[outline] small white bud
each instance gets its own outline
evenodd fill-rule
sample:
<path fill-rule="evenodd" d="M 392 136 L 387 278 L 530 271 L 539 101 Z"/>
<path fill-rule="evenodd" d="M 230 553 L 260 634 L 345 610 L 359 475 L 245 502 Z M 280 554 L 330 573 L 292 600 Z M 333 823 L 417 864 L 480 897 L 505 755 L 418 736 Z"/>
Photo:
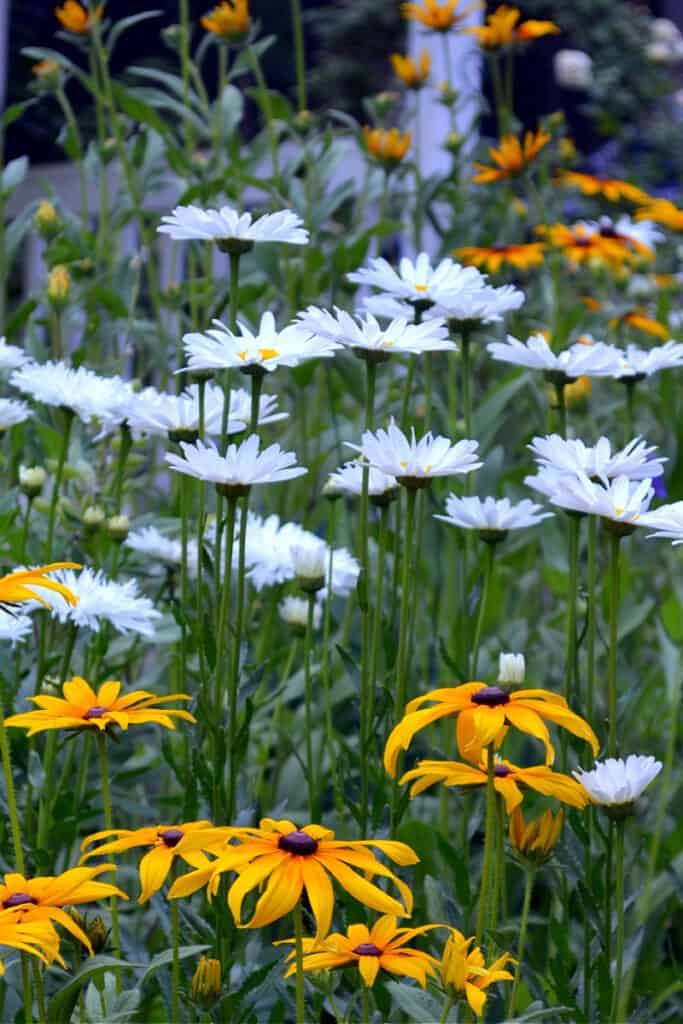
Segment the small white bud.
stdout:
<path fill-rule="evenodd" d="M 293 568 L 299 584 L 306 592 L 313 592 L 324 587 L 328 564 L 328 548 L 324 541 L 315 538 L 311 538 L 292 546 L 291 553 Z"/>
<path fill-rule="evenodd" d="M 304 631 L 307 627 L 308 615 L 308 607 L 309 603 L 307 599 L 294 596 L 288 596 L 282 600 L 279 606 L 279 613 L 282 620 L 293 629 L 298 632 Z M 313 613 L 313 628 L 318 630 L 321 620 L 321 607 L 319 603 L 315 603 Z"/>
<path fill-rule="evenodd" d="M 582 51 L 573 49 L 561 49 L 554 56 L 553 63 L 555 79 L 561 87 L 572 90 L 584 90 L 590 87 L 592 80 L 592 59 L 588 54 Z"/>
<path fill-rule="evenodd" d="M 47 478 L 47 474 L 44 468 L 39 466 L 33 467 L 26 467 L 22 465 L 19 470 L 19 482 L 21 490 L 30 498 L 34 498 L 40 494 Z"/>
<path fill-rule="evenodd" d="M 519 653 L 501 653 L 499 656 L 499 666 L 498 683 L 518 685 L 524 682 L 525 676 L 525 659 L 523 654 Z"/>

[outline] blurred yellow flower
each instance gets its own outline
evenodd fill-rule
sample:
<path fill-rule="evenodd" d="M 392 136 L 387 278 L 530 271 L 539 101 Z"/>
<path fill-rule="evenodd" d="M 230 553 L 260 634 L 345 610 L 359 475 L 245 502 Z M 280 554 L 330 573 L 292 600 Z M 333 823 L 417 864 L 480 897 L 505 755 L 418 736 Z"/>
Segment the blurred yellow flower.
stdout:
<path fill-rule="evenodd" d="M 202 955 L 193 976 L 191 987 L 192 999 L 203 1008 L 208 1010 L 214 1005 L 220 995 L 222 988 L 222 970 L 220 960 L 213 958 L 208 958 Z"/>
<path fill-rule="evenodd" d="M 551 246 L 560 250 L 569 264 L 575 267 L 584 265 L 593 266 L 608 266 L 613 270 L 620 268 L 626 262 L 633 262 L 636 255 L 630 241 L 615 235 L 604 234 L 600 231 L 593 231 L 580 223 L 571 227 L 560 223 L 551 225 L 539 225 L 536 229 L 537 234 L 546 239 Z"/>
<path fill-rule="evenodd" d="M 442 981 L 447 991 L 453 1000 L 466 999 L 469 1006 L 478 1017 L 482 1015 L 487 997 L 486 989 L 492 984 L 501 981 L 513 981 L 513 975 L 504 969 L 509 962 L 514 962 L 510 954 L 505 953 L 487 968 L 480 947 L 471 948 L 475 940 L 474 936 L 467 939 L 456 929 L 452 929 L 443 951 L 440 967 Z"/>
<path fill-rule="evenodd" d="M 562 807 L 554 817 L 550 809 L 546 810 L 540 818 L 531 820 L 527 825 L 519 806 L 510 814 L 509 825 L 509 833 L 510 841 L 516 853 L 524 860 L 535 866 L 540 866 L 549 859 L 561 833 L 564 813 Z"/>
<path fill-rule="evenodd" d="M 398 53 L 391 53 L 390 59 L 394 72 L 407 88 L 418 89 L 425 83 L 429 76 L 431 65 L 431 57 L 427 50 L 423 49 L 420 53 L 418 62 L 412 56 L 404 56 Z"/>
<path fill-rule="evenodd" d="M 469 13 L 484 7 L 484 3 L 479 1 L 471 3 L 459 10 L 460 0 L 421 0 L 421 2 L 406 2 L 401 4 L 401 13 L 404 18 L 418 23 L 433 31 L 446 32 L 459 26 L 465 19 Z"/>
<path fill-rule="evenodd" d="M 648 315 L 643 309 L 634 309 L 610 320 L 609 323 L 610 328 L 617 330 L 622 326 L 630 326 L 649 335 L 665 340 L 669 338 L 670 333 L 667 327 Z"/>
<path fill-rule="evenodd" d="M 92 30 L 93 26 L 101 21 L 104 10 L 104 2 L 90 11 L 75 0 L 65 0 L 64 6 L 54 8 L 55 15 L 65 29 L 70 32 L 81 35 L 87 34 Z"/>
<path fill-rule="evenodd" d="M 453 255 L 464 263 L 482 268 L 496 274 L 504 264 L 523 270 L 527 270 L 543 263 L 545 247 L 544 243 L 535 242 L 523 244 L 495 244 L 489 247 L 470 246 L 453 250 Z"/>
<path fill-rule="evenodd" d="M 201 18 L 201 24 L 208 31 L 224 40 L 234 41 L 247 35 L 250 25 L 249 0 L 224 0 L 211 11 Z"/>
<path fill-rule="evenodd" d="M 396 127 L 389 130 L 375 128 L 365 125 L 363 129 L 363 137 L 365 148 L 369 155 L 388 169 L 395 167 L 403 160 L 409 148 L 411 141 L 411 132 L 401 133 Z"/>
<path fill-rule="evenodd" d="M 521 174 L 537 156 L 540 151 L 546 146 L 551 139 L 551 135 L 540 128 L 537 132 L 527 131 L 522 141 L 516 136 L 511 134 L 499 139 L 498 148 L 490 147 L 489 154 L 496 167 L 492 167 L 475 162 L 474 166 L 478 173 L 471 179 L 475 183 L 487 183 L 509 178 Z"/>
<path fill-rule="evenodd" d="M 612 202 L 618 202 L 622 200 L 643 204 L 651 201 L 647 193 L 634 184 L 618 179 L 609 179 L 589 174 L 568 170 L 563 170 L 558 173 L 554 179 L 554 184 L 577 188 L 584 194 L 590 196 L 598 195 Z"/>
<path fill-rule="evenodd" d="M 531 19 L 520 23 L 521 11 L 517 8 L 503 4 L 488 16 L 484 26 L 472 26 L 464 30 L 469 34 L 476 36 L 483 49 L 492 50 L 518 42 L 524 42 L 550 34 L 556 34 L 560 32 L 560 28 L 552 21 Z"/>
<path fill-rule="evenodd" d="M 66 586 L 45 576 L 46 573 L 62 568 L 77 569 L 81 568 L 80 564 L 68 562 L 58 562 L 30 569 L 17 571 L 0 578 L 0 607 L 31 601 L 37 601 L 46 607 L 51 607 L 48 601 L 40 593 L 41 588 L 60 594 L 69 604 L 74 605 L 78 604 L 78 599 Z M 34 590 L 38 587 L 39 591 Z"/>
<path fill-rule="evenodd" d="M 636 211 L 635 220 L 649 220 L 677 231 L 683 231 L 683 210 L 679 209 L 670 199 L 652 199 L 646 196 L 642 202 L 648 204 Z"/>
<path fill-rule="evenodd" d="M 70 289 L 70 277 L 68 269 L 65 265 L 59 264 L 52 268 L 48 276 L 47 291 L 48 297 L 51 303 L 56 306 L 64 306 L 68 300 Z"/>

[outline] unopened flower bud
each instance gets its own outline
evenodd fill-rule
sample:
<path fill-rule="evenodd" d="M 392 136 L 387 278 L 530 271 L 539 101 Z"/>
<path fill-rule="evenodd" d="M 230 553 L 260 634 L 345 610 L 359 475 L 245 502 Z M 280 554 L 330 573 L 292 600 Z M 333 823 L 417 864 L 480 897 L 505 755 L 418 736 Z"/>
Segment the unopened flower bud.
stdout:
<path fill-rule="evenodd" d="M 109 518 L 106 523 L 106 528 L 109 535 L 117 542 L 122 542 L 127 538 L 130 528 L 130 521 L 127 515 L 119 514 Z"/>
<path fill-rule="evenodd" d="M 105 165 L 110 163 L 116 155 L 117 147 L 117 143 L 115 138 L 109 137 L 103 141 L 100 152 L 101 160 Z"/>
<path fill-rule="evenodd" d="M 87 531 L 94 531 L 101 527 L 106 518 L 104 510 L 97 505 L 87 507 L 82 516 L 82 522 Z"/>
<path fill-rule="evenodd" d="M 59 232 L 61 228 L 61 221 L 53 203 L 47 200 L 42 200 L 34 216 L 34 224 L 40 235 L 44 240 L 49 241 L 55 237 Z"/>
<path fill-rule="evenodd" d="M 447 134 L 445 145 L 446 150 L 453 155 L 457 155 L 461 150 L 464 140 L 464 136 L 457 132 L 452 131 Z"/>
<path fill-rule="evenodd" d="M 57 677 L 51 676 L 45 676 L 40 686 L 40 693 L 44 696 L 53 696 L 62 697 L 62 686 L 60 681 Z"/>
<path fill-rule="evenodd" d="M 39 62 L 32 67 L 34 78 L 32 85 L 34 90 L 38 92 L 50 92 L 57 88 L 61 80 L 61 69 L 59 64 L 55 60 L 47 59 Z"/>
<path fill-rule="evenodd" d="M 454 106 L 457 102 L 459 95 L 458 90 L 452 88 L 449 82 L 443 81 L 438 85 L 439 97 L 439 101 L 445 106 L 449 108 Z"/>
<path fill-rule="evenodd" d="M 334 481 L 335 480 L 328 479 L 324 485 L 321 492 L 322 497 L 331 502 L 335 501 L 342 497 L 344 493 L 343 489 L 338 486 Z"/>
<path fill-rule="evenodd" d="M 102 917 L 98 915 L 88 922 L 85 931 L 91 943 L 95 955 L 101 953 L 106 947 L 109 936 L 109 932 Z"/>
<path fill-rule="evenodd" d="M 374 95 L 373 103 L 377 118 L 381 121 L 397 106 L 401 98 L 399 92 L 386 90 Z"/>
<path fill-rule="evenodd" d="M 34 498 L 40 494 L 47 478 L 47 474 L 44 468 L 39 466 L 33 467 L 26 467 L 22 465 L 19 469 L 19 483 L 21 491 L 30 498 Z"/>
<path fill-rule="evenodd" d="M 316 539 L 303 543 L 292 545 L 291 555 L 294 571 L 299 585 L 306 593 L 312 593 L 324 588 L 328 558 L 328 548 L 324 541 Z"/>
<path fill-rule="evenodd" d="M 498 683 L 505 685 L 520 685 L 524 682 L 525 676 L 525 659 L 523 653 L 508 653 L 507 652 L 499 654 L 499 662 Z"/>
<path fill-rule="evenodd" d="M 181 26 L 177 24 L 173 24 L 162 29 L 161 36 L 164 43 L 171 49 L 177 49 L 181 43 L 183 34 Z"/>
<path fill-rule="evenodd" d="M 68 268 L 64 265 L 59 265 L 55 266 L 50 272 L 48 278 L 47 292 L 50 303 L 57 309 L 63 308 L 68 304 L 70 288 L 70 278 Z"/>
<path fill-rule="evenodd" d="M 308 625 L 309 599 L 293 596 L 288 596 L 282 600 L 278 608 L 281 619 L 297 634 L 304 634 Z M 318 630 L 321 620 L 321 606 L 315 602 L 313 609 L 313 628 Z"/>
<path fill-rule="evenodd" d="M 294 119 L 294 128 L 302 135 L 306 135 L 314 124 L 314 118 L 312 113 L 310 110 L 304 109 L 297 113 Z"/>
<path fill-rule="evenodd" d="M 199 961 L 193 977 L 191 989 L 193 1001 L 206 1010 L 210 1009 L 217 1001 L 221 994 L 222 986 L 221 964 L 219 960 L 202 956 Z"/>

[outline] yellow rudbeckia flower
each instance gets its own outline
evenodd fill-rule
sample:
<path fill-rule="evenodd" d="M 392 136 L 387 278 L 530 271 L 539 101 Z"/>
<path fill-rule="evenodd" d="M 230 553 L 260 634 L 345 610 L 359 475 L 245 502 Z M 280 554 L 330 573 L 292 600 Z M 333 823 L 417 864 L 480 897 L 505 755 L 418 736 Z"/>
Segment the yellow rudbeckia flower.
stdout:
<path fill-rule="evenodd" d="M 184 709 L 160 708 L 155 705 L 177 700 L 192 700 L 187 694 L 160 696 L 141 690 L 119 696 L 122 683 L 110 680 L 102 684 L 96 693 L 82 677 L 74 677 L 62 684 L 63 698 L 43 695 L 29 698 L 39 709 L 10 716 L 5 722 L 6 726 L 26 728 L 28 737 L 50 729 L 71 729 L 92 728 L 102 731 L 115 726 L 125 730 L 132 724 L 156 723 L 170 729 L 175 729 L 174 717 L 195 723 L 196 719 Z"/>
<path fill-rule="evenodd" d="M 509 962 L 514 962 L 511 956 L 505 953 L 487 968 L 484 957 L 480 947 L 471 948 L 476 938 L 467 938 L 456 929 L 452 929 L 443 951 L 440 967 L 442 982 L 454 1001 L 466 999 L 468 1004 L 477 1016 L 481 1016 L 487 999 L 486 989 L 492 984 L 501 981 L 513 981 L 513 975 L 504 969 Z"/>
<path fill-rule="evenodd" d="M 644 204 L 651 201 L 648 193 L 632 183 L 617 179 L 609 179 L 590 174 L 568 170 L 558 172 L 553 182 L 558 185 L 577 188 L 586 196 L 599 196 L 611 202 L 619 202 L 623 200 L 639 204 Z"/>
<path fill-rule="evenodd" d="M 408 704 L 403 718 L 392 730 L 384 750 L 384 767 L 394 777 L 400 752 L 407 749 L 416 732 L 443 717 L 456 717 L 456 739 L 461 754 L 474 763 L 481 763 L 484 748 L 492 743 L 500 745 L 508 727 L 512 726 L 541 740 L 546 747 L 546 765 L 554 763 L 555 753 L 545 721 L 550 721 L 589 743 L 595 755 L 599 749 L 597 737 L 587 722 L 571 711 L 563 697 L 542 689 L 522 689 L 510 693 L 496 686 L 489 686 L 483 682 L 470 682 L 456 687 L 437 689 L 415 699 Z M 423 708 L 425 702 L 432 702 L 434 706 Z"/>
<path fill-rule="evenodd" d="M 648 205 L 636 211 L 635 220 L 649 220 L 677 231 L 683 231 L 683 210 L 679 209 L 671 200 L 658 198 L 654 199 L 647 197 L 642 201 Z"/>
<path fill-rule="evenodd" d="M 404 56 L 398 53 L 391 53 L 390 59 L 394 73 L 408 89 L 420 89 L 428 79 L 431 66 L 431 58 L 429 52 L 423 48 L 417 61 L 412 56 Z"/>
<path fill-rule="evenodd" d="M 527 131 L 521 141 L 516 135 L 510 134 L 505 136 L 499 140 L 498 148 L 490 147 L 489 153 L 495 167 L 490 166 L 475 162 L 474 166 L 478 173 L 472 179 L 473 183 L 487 183 L 505 179 L 519 175 L 534 161 L 538 154 L 551 140 L 551 135 L 540 128 L 537 132 Z"/>
<path fill-rule="evenodd" d="M 29 569 L 18 570 L 0 579 L 0 607 L 31 601 L 37 601 L 46 607 L 50 607 L 49 601 L 33 588 L 49 590 L 60 594 L 69 604 L 74 605 L 78 603 L 78 598 L 64 585 L 45 576 L 45 574 L 59 569 L 77 569 L 82 568 L 80 564 L 68 562 L 57 562 Z"/>
<path fill-rule="evenodd" d="M 406 2 L 401 4 L 401 13 L 403 18 L 416 22 L 433 31 L 446 32 L 459 26 L 472 11 L 480 9 L 484 6 L 483 2 L 473 2 L 459 10 L 460 0 L 421 0 L 421 2 Z"/>
<path fill-rule="evenodd" d="M 653 318 L 648 316 L 643 310 L 636 309 L 627 312 L 617 317 L 613 318 L 609 321 L 609 326 L 615 330 L 622 326 L 630 326 L 647 334 L 665 340 L 669 338 L 670 334 L 669 329 L 658 321 Z"/>
<path fill-rule="evenodd" d="M 411 890 L 367 848 L 373 846 L 401 866 L 416 864 L 419 859 L 408 845 L 396 841 L 374 840 L 355 841 L 337 840 L 333 831 L 313 823 L 300 829 L 292 821 L 263 818 L 259 828 L 228 828 L 215 830 L 216 838 L 223 837 L 237 842 L 207 868 L 190 873 L 177 879 L 169 892 L 169 899 L 190 895 L 207 884 L 209 897 L 215 895 L 224 872 L 233 871 L 239 873 L 228 893 L 228 903 L 238 928 L 263 927 L 293 911 L 305 889 L 316 922 L 318 938 L 329 933 L 334 905 L 333 879 L 337 881 L 351 896 L 371 909 L 399 916 L 411 916 L 413 900 Z M 258 899 L 252 918 L 246 923 L 242 923 L 242 904 L 247 894 L 264 883 L 268 882 Z M 401 902 L 368 880 L 377 875 L 390 880 L 400 892 Z M 189 835 L 177 845 L 180 854 L 197 848 L 195 836 Z"/>
<path fill-rule="evenodd" d="M 237 40 L 247 35 L 250 25 L 249 0 L 224 0 L 211 11 L 201 18 L 201 24 L 208 31 L 224 40 Z"/>
<path fill-rule="evenodd" d="M 497 273 L 505 264 L 524 271 L 542 264 L 546 247 L 544 243 L 533 242 L 514 244 L 495 244 L 489 247 L 475 246 L 462 247 L 453 251 L 453 255 L 459 260 L 468 265 L 472 265 L 487 270 L 492 273 Z"/>
<path fill-rule="evenodd" d="M 365 125 L 363 129 L 363 139 L 366 150 L 371 157 L 388 168 L 392 168 L 398 165 L 404 158 L 409 148 L 411 141 L 411 132 L 401 133 L 396 127 L 389 130 L 375 128 Z"/>
<path fill-rule="evenodd" d="M 514 849 L 521 858 L 535 866 L 539 866 L 548 860 L 560 836 L 563 823 L 563 809 L 559 810 L 554 817 L 549 808 L 540 818 L 532 820 L 527 824 L 519 807 L 517 807 L 510 816 L 509 825 L 509 833 L 510 841 Z"/>
<path fill-rule="evenodd" d="M 104 10 L 104 2 L 94 9 L 88 10 L 75 0 L 65 0 L 64 6 L 54 8 L 55 15 L 65 29 L 75 34 L 84 35 L 90 32 L 95 24 L 101 21 Z"/>
<path fill-rule="evenodd" d="M 59 936 L 49 921 L 34 921 L 27 923 L 21 920 L 13 910 L 0 911 L 0 945 L 15 949 L 36 956 L 48 965 L 57 959 L 60 963 L 64 963 L 59 956 Z M 4 966 L 0 960 L 0 978 L 4 973 Z"/>
<path fill-rule="evenodd" d="M 560 28 L 554 22 L 547 20 L 530 19 L 520 23 L 521 11 L 517 8 L 503 4 L 487 17 L 486 24 L 482 26 L 472 26 L 464 30 L 468 34 L 475 35 L 483 49 L 495 50 L 517 42 L 526 42 L 550 34 L 556 34 L 560 32 Z"/>

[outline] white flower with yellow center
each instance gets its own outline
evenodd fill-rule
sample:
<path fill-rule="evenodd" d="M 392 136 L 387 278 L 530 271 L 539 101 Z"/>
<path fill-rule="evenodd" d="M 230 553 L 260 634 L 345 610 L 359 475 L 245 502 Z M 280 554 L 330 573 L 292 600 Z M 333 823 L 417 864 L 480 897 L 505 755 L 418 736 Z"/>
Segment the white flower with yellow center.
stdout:
<path fill-rule="evenodd" d="M 643 349 L 633 344 L 628 345 L 625 352 L 621 352 L 622 360 L 614 375 L 619 379 L 627 380 L 631 378 L 646 377 L 664 369 L 675 368 L 683 365 L 683 344 L 671 340 L 662 345 L 658 345 L 648 350 Z"/>
<path fill-rule="evenodd" d="M 640 525 L 644 525 L 641 518 L 648 509 L 654 493 L 650 479 L 644 479 L 636 482 L 623 475 L 612 480 L 605 486 L 588 478 L 583 472 L 575 476 L 566 473 L 559 477 L 559 486 L 549 497 L 550 502 L 559 507 L 584 514 L 595 515 L 628 528 L 628 532 Z"/>
<path fill-rule="evenodd" d="M 238 433 L 237 425 L 241 423 L 244 430 L 246 428 L 246 424 L 250 422 L 251 412 L 251 396 L 246 389 L 242 388 L 230 391 L 230 405 L 229 422 L 235 426 L 229 428 L 229 433 Z M 277 412 L 279 400 L 276 395 L 262 394 L 259 398 L 258 426 L 262 426 L 287 419 L 290 415 L 286 412 Z"/>
<path fill-rule="evenodd" d="M 180 445 L 184 458 L 172 453 L 166 453 L 165 460 L 173 470 L 198 479 L 215 483 L 219 488 L 229 494 L 238 491 L 246 494 L 252 485 L 285 481 L 307 473 L 307 468 L 296 465 L 296 454 L 283 451 L 277 443 L 260 451 L 260 439 L 256 434 L 248 436 L 240 445 L 229 444 L 225 455 L 221 455 L 216 446 L 210 442 L 205 444 L 200 439 L 194 444 L 181 441 Z"/>
<path fill-rule="evenodd" d="M 8 344 L 5 337 L 3 335 L 0 339 L 0 372 L 5 372 L 14 370 L 26 363 L 31 361 L 30 359 L 21 348 Z"/>
<path fill-rule="evenodd" d="M 194 205 L 176 207 L 170 215 L 163 216 L 157 231 L 170 236 L 173 240 L 201 240 L 227 243 L 234 241 L 253 244 L 257 242 L 276 242 L 301 245 L 309 243 L 309 236 L 300 217 L 288 210 L 262 215 L 254 220 L 250 213 L 241 213 L 232 207 L 225 205 L 219 209 L 203 209 Z"/>
<path fill-rule="evenodd" d="M 109 378 L 102 377 L 85 367 L 74 368 L 63 362 L 49 362 L 43 364 L 25 363 L 11 375 L 9 383 L 39 403 L 70 410 L 86 424 L 94 419 L 106 422 L 120 422 L 125 417 L 123 412 L 133 393 L 130 384 L 117 376 Z"/>
<path fill-rule="evenodd" d="M 653 479 L 663 474 L 665 458 L 655 456 L 656 446 L 650 446 L 638 436 L 620 450 L 612 452 L 610 441 L 603 435 L 594 446 L 586 445 L 581 439 L 565 439 L 555 433 L 544 437 L 535 437 L 529 446 L 540 470 L 549 469 L 557 472 L 578 475 L 582 473 L 593 479 L 598 478 L 605 486 L 609 480 L 622 475 L 634 480 Z"/>
<path fill-rule="evenodd" d="M 427 252 L 421 252 L 414 263 L 406 257 L 401 259 L 396 270 L 383 258 L 370 259 L 369 265 L 347 275 L 350 282 L 366 286 L 371 286 L 396 299 L 429 304 L 435 302 L 437 291 L 443 296 L 449 292 L 458 292 L 470 290 L 476 287 L 482 276 L 476 268 L 461 266 L 448 257 L 433 267 Z"/>
<path fill-rule="evenodd" d="M 525 300 L 524 292 L 511 285 L 496 287 L 484 284 L 485 277 L 481 274 L 482 280 L 477 288 L 459 290 L 439 287 L 435 291 L 435 305 L 428 310 L 425 315 L 427 319 L 434 317 L 444 318 L 448 321 L 471 326 L 484 325 L 500 322 L 506 314 L 521 307 Z"/>
<path fill-rule="evenodd" d="M 655 532 L 648 534 L 648 538 L 652 537 L 672 540 L 673 547 L 683 543 L 683 501 L 663 505 L 656 509 L 648 512 L 642 516 L 641 525 L 654 530 Z"/>
<path fill-rule="evenodd" d="M 162 436 L 175 435 L 187 438 L 198 433 L 200 416 L 198 386 L 194 384 L 179 394 L 160 393 L 152 386 L 130 396 L 125 408 L 125 418 L 133 432 Z M 204 430 L 209 435 L 220 434 L 224 401 L 222 391 L 214 386 L 206 385 L 205 396 Z M 228 433 L 238 432 L 246 428 L 244 422 L 233 422 L 228 425 Z"/>
<path fill-rule="evenodd" d="M 454 475 L 461 475 L 479 468 L 483 463 L 477 458 L 478 442 L 473 440 L 462 440 L 454 444 L 446 437 L 432 435 L 430 431 L 417 441 L 413 427 L 409 439 L 392 419 L 387 430 L 380 429 L 375 433 L 368 431 L 363 433 L 361 446 L 347 442 L 347 446 L 357 451 L 372 466 L 387 474 L 395 477 L 399 483 L 410 488 L 426 487 L 433 478 Z"/>
<path fill-rule="evenodd" d="M 32 416 L 32 411 L 26 402 L 4 398 L 0 400 L 0 433 L 20 423 L 24 422 Z"/>
<path fill-rule="evenodd" d="M 477 496 L 461 497 L 451 494 L 446 501 L 446 515 L 434 515 L 435 518 L 462 528 L 488 532 L 506 533 L 510 530 L 531 527 L 554 514 L 551 512 L 544 512 L 542 506 L 525 498 L 514 505 L 508 498 L 496 499 L 489 496 L 482 500 Z"/>
<path fill-rule="evenodd" d="M 406 318 L 393 319 L 384 329 L 372 314 L 353 316 L 335 307 L 334 313 L 310 305 L 306 311 L 299 314 L 297 322 L 315 337 L 335 342 L 363 356 L 371 354 L 386 358 L 393 353 L 400 354 L 406 353 L 415 354 L 437 351 L 456 351 L 457 347 L 448 337 L 446 326 L 442 320 L 432 320 L 419 324 L 410 323 Z"/>
<path fill-rule="evenodd" d="M 183 336 L 183 346 L 187 357 L 188 369 L 195 371 L 219 370 L 237 368 L 245 372 L 272 371 L 281 366 L 294 367 L 310 359 L 332 356 L 333 352 L 342 346 L 328 339 L 317 338 L 297 323 L 278 330 L 272 313 L 266 312 L 262 316 L 258 330 L 254 332 L 242 322 L 238 323 L 239 333 L 235 334 L 219 321 L 214 320 L 215 328 L 202 333 L 190 333 Z"/>
<path fill-rule="evenodd" d="M 337 471 L 329 475 L 328 482 L 339 490 L 350 495 L 360 496 L 362 492 L 362 486 L 364 466 L 361 461 L 356 460 L 347 463 Z M 374 466 L 368 466 L 368 495 L 376 498 L 391 494 L 397 490 L 398 483 L 395 477 L 384 473 Z"/>
<path fill-rule="evenodd" d="M 545 337 L 540 333 L 531 336 L 525 343 L 508 334 L 506 342 L 493 342 L 487 345 L 487 349 L 494 359 L 523 367 L 540 370 L 570 379 L 586 376 L 600 377 L 612 376 L 620 365 L 621 356 L 616 347 L 599 342 L 589 345 L 577 343 L 558 353 L 553 352 Z"/>

